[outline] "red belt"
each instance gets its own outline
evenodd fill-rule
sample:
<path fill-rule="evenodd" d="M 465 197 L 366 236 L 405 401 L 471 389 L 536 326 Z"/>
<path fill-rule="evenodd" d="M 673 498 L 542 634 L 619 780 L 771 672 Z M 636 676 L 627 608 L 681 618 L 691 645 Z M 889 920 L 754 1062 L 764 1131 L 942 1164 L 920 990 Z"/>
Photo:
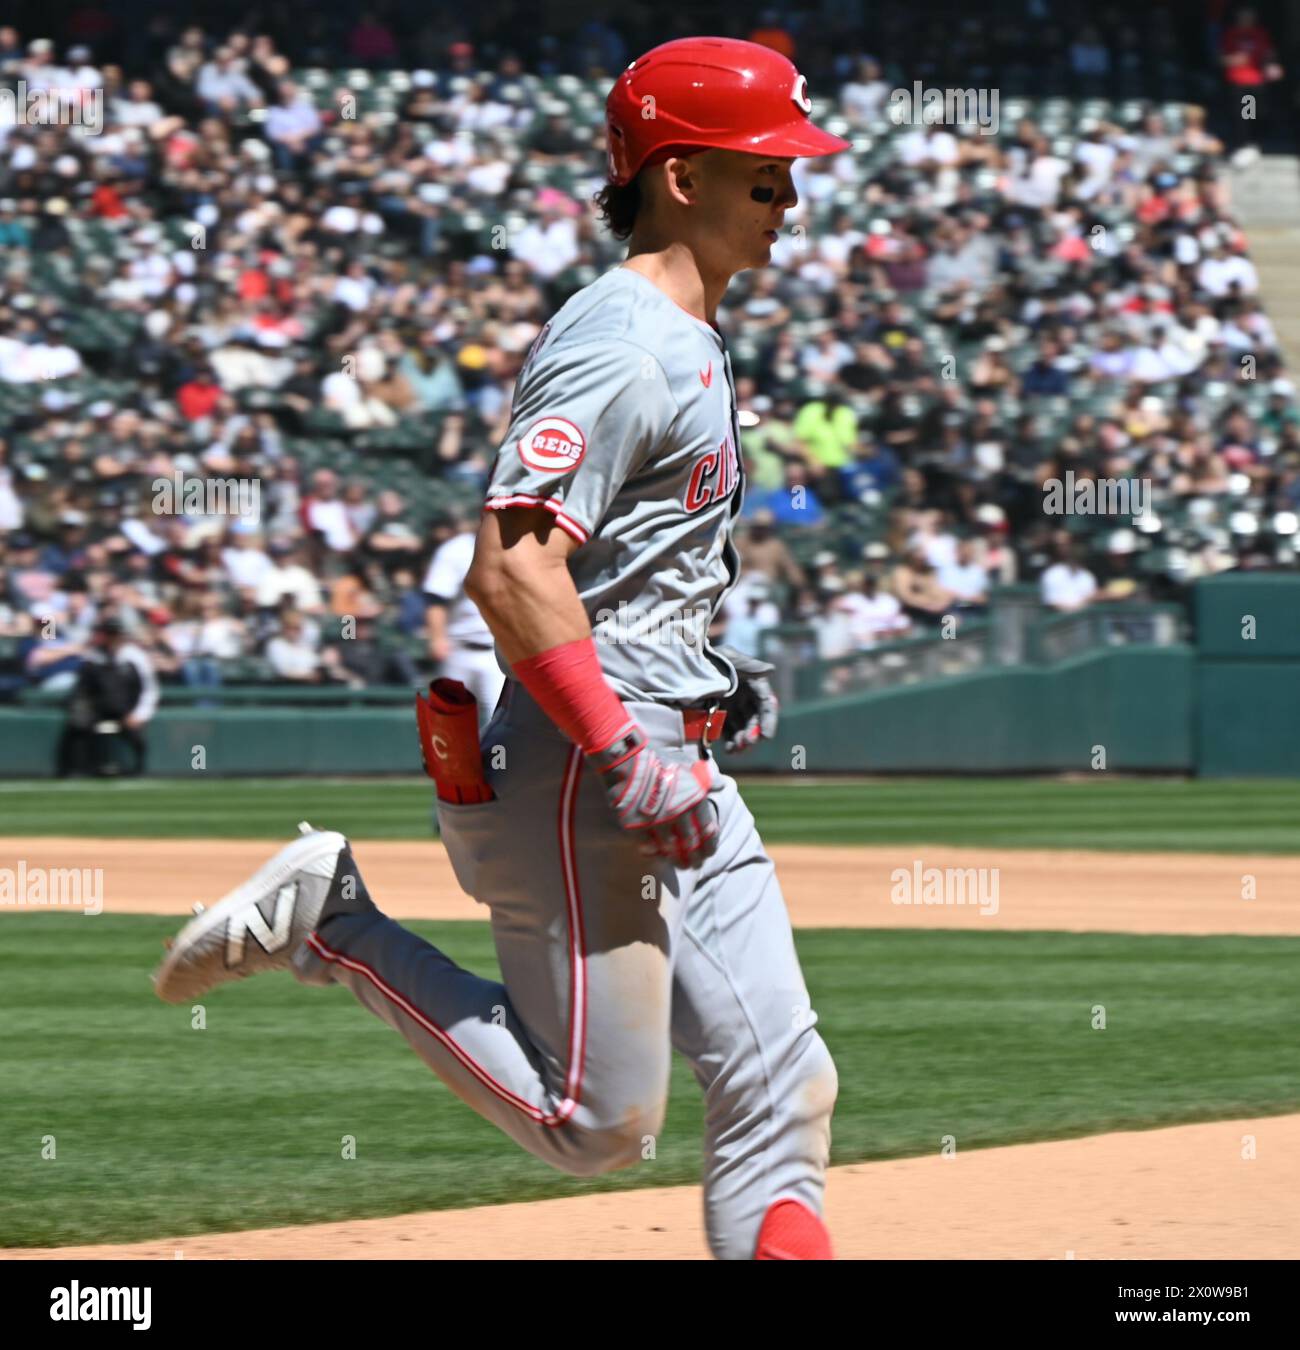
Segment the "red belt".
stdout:
<path fill-rule="evenodd" d="M 714 742 L 722 736 L 726 717 L 726 709 L 687 709 L 682 712 L 685 738 L 688 742 L 703 741 Z"/>

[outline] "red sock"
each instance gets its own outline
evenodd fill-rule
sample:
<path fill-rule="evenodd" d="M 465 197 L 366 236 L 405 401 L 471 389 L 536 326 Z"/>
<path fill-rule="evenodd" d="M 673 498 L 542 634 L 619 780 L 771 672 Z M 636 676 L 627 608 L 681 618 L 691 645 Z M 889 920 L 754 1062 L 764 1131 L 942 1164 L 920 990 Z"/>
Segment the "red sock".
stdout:
<path fill-rule="evenodd" d="M 762 1224 L 755 1252 L 755 1260 L 833 1260 L 829 1234 L 821 1219 L 802 1203 L 791 1198 L 777 1202 L 769 1208 Z"/>

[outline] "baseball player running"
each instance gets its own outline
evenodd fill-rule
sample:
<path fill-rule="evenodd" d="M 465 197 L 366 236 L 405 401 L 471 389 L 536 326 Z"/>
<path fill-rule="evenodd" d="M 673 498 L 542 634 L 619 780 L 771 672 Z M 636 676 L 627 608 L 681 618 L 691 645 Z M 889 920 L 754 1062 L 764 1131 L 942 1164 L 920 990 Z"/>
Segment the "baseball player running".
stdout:
<path fill-rule="evenodd" d="M 486 800 L 438 801 L 439 827 L 460 885 L 489 909 L 503 982 L 480 979 L 381 913 L 370 898 L 344 836 L 308 828 L 248 882 L 184 928 L 154 979 L 163 999 L 188 1002 L 219 983 L 269 969 L 290 969 L 304 984 L 340 983 L 393 1028 L 464 1101 L 541 1159 L 573 1175 L 596 1175 L 650 1158 L 666 1107 L 671 1045 L 689 1060 L 706 1097 L 704 1213 L 711 1251 L 721 1259 L 829 1259 L 832 1248 L 821 1215 L 837 1076 L 808 999 L 780 886 L 734 780 L 720 773 L 708 747 L 725 734 L 733 748 L 775 731 L 775 703 L 757 662 L 710 648 L 703 634 L 739 572 L 731 535 L 743 491 L 732 369 L 715 311 L 734 273 L 767 264 L 785 214 L 796 202 L 791 161 L 847 146 L 811 123 L 806 81 L 785 57 L 745 41 L 701 37 L 667 43 L 627 66 L 607 99 L 609 181 L 597 200 L 616 237 L 630 239 L 627 260 L 572 297 L 543 329 L 517 382 L 510 430 L 492 472 L 466 590 L 484 614 L 510 678 L 473 754 Z"/>

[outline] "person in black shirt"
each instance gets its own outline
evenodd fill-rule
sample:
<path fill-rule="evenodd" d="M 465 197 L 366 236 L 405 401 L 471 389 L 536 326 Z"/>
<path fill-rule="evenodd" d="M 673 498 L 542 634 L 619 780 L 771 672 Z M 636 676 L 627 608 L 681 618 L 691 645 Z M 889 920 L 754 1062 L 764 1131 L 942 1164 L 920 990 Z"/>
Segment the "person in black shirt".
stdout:
<path fill-rule="evenodd" d="M 92 639 L 92 652 L 81 667 L 68 706 L 67 719 L 57 752 L 57 776 L 88 772 L 102 776 L 139 774 L 144 770 L 147 752 L 145 729 L 157 706 L 160 691 L 152 662 L 143 649 L 129 641 L 121 618 L 109 613 L 97 622 Z M 123 767 L 111 756 L 112 745 L 107 738 L 112 734 L 129 751 L 130 759 Z"/>

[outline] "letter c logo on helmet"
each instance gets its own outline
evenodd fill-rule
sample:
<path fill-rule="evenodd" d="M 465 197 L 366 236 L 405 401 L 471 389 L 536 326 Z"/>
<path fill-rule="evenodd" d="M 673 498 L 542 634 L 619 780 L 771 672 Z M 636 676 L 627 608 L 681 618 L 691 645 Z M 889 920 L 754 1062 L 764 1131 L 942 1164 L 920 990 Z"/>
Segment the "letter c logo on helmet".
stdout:
<path fill-rule="evenodd" d="M 630 63 L 614 83 L 606 102 L 607 153 L 610 182 L 626 186 L 646 166 L 693 150 L 716 148 L 778 158 L 822 156 L 849 148 L 849 142 L 814 125 L 810 119 L 812 104 L 805 78 L 785 56 L 759 44 L 728 38 L 700 37 L 681 39 L 662 44 Z M 641 116 L 648 99 L 653 100 L 654 118 Z"/>

